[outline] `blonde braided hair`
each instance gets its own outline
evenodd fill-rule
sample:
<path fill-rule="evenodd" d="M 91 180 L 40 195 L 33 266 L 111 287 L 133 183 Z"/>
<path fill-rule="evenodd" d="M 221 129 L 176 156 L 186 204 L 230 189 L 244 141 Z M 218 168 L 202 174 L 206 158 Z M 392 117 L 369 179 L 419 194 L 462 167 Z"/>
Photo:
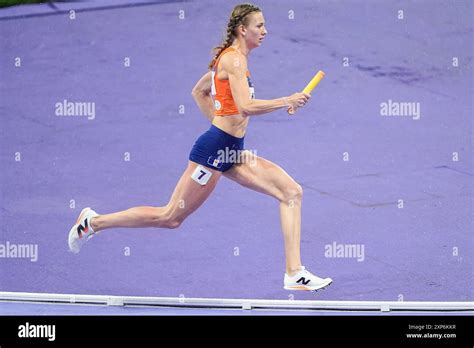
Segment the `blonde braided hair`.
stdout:
<path fill-rule="evenodd" d="M 248 15 L 254 12 L 261 12 L 260 8 L 250 3 L 246 3 L 235 6 L 232 12 L 227 26 L 226 35 L 221 45 L 214 47 L 213 52 L 214 52 L 214 56 L 208 66 L 209 69 L 212 69 L 218 58 L 221 53 L 227 48 L 231 46 L 233 42 L 236 37 L 235 30 L 240 24 L 247 25 Z"/>

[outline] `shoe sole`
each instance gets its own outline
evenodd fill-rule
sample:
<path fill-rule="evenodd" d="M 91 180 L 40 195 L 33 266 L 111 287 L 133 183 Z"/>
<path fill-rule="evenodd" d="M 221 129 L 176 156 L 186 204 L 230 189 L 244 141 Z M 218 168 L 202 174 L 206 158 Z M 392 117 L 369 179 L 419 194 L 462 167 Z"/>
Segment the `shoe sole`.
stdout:
<path fill-rule="evenodd" d="M 299 290 L 317 292 L 325 289 L 331 285 L 333 281 L 332 281 L 327 284 L 317 288 L 305 286 L 304 285 L 292 286 L 285 286 L 284 289 L 287 290 Z"/>
<path fill-rule="evenodd" d="M 91 209 L 92 208 L 88 207 L 82 210 L 76 222 L 76 223 L 71 229 L 68 236 L 68 243 L 69 249 L 71 252 L 76 254 L 80 252 L 80 248 L 76 251 L 73 250 L 72 243 L 73 243 L 75 238 L 75 234 L 77 233 L 77 228 L 81 219 L 85 213 L 86 211 Z"/>

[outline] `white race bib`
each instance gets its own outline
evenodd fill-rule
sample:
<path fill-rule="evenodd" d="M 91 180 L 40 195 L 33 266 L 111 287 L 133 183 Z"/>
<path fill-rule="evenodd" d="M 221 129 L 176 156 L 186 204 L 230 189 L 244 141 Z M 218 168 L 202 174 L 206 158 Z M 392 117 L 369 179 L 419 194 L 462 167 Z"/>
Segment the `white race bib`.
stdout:
<path fill-rule="evenodd" d="M 191 178 L 202 186 L 207 184 L 212 175 L 212 172 L 203 166 L 199 165 L 198 165 L 194 171 L 191 176 Z"/>

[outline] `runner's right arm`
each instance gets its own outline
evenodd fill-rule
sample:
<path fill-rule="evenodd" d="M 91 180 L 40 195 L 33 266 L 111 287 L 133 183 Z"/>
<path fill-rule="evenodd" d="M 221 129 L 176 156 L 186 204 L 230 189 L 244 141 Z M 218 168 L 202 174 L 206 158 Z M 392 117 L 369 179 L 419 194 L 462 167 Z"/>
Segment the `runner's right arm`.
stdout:
<path fill-rule="evenodd" d="M 250 96 L 246 73 L 247 69 L 247 64 L 246 59 L 242 58 L 238 53 L 231 52 L 222 57 L 221 61 L 223 69 L 227 70 L 229 82 L 231 89 L 232 96 L 240 114 L 244 117 L 268 113 L 283 108 L 293 106 L 295 109 L 304 105 L 310 97 L 310 94 L 300 93 L 296 93 L 290 96 L 271 100 L 251 99 Z"/>

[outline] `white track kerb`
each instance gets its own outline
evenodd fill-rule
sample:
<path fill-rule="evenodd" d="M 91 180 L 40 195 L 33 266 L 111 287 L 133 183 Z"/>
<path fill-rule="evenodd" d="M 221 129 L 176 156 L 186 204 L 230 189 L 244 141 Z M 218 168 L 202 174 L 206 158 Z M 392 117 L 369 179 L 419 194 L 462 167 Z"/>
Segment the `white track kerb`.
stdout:
<path fill-rule="evenodd" d="M 9 302 L 21 302 L 67 304 L 88 304 L 112 306 L 138 306 L 161 307 L 204 308 L 235 309 L 243 309 L 247 310 L 258 309 L 301 310 L 319 310 L 323 311 L 332 310 L 363 311 L 380 311 L 384 312 L 395 311 L 474 311 L 474 302 L 441 302 L 377 301 L 320 301 L 298 300 L 275 300 L 253 299 L 224 299 L 202 298 L 164 297 L 145 297 L 123 296 L 91 295 L 58 294 L 46 293 L 0 292 L 0 301 Z"/>

